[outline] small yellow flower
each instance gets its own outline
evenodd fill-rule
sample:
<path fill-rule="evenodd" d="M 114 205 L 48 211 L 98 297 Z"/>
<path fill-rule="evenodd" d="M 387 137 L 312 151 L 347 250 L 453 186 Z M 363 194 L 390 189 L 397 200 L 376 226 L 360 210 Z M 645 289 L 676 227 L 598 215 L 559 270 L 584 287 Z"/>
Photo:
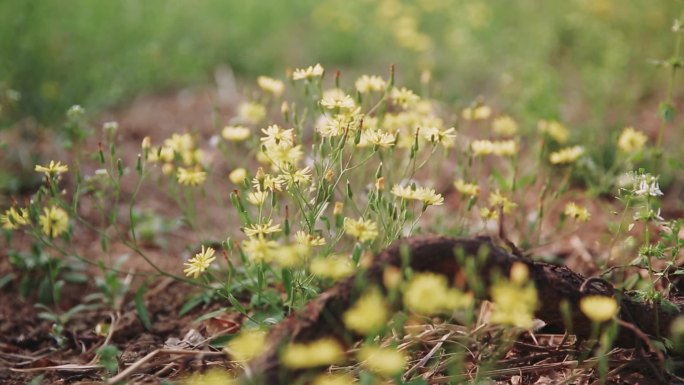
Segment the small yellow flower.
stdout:
<path fill-rule="evenodd" d="M 258 103 L 252 102 L 244 102 L 239 105 L 238 110 L 238 116 L 241 120 L 251 124 L 257 124 L 263 120 L 266 116 L 267 112 L 265 106 Z"/>
<path fill-rule="evenodd" d="M 184 385 L 234 385 L 238 383 L 235 380 L 230 374 L 229 372 L 221 369 L 211 369 L 204 373 L 196 373 L 192 375 L 181 383 Z"/>
<path fill-rule="evenodd" d="M 439 144 L 446 148 L 450 148 L 454 146 L 456 137 L 455 128 L 450 128 L 445 130 L 432 126 L 421 129 L 420 134 L 429 142 L 435 144 Z"/>
<path fill-rule="evenodd" d="M 495 118 L 492 124 L 493 132 L 499 135 L 506 136 L 514 136 L 518 131 L 518 125 L 516 121 L 509 116 L 505 115 Z"/>
<path fill-rule="evenodd" d="M 491 322 L 495 324 L 505 324 L 528 329 L 533 328 L 534 313 L 538 305 L 537 292 L 534 286 L 529 282 L 512 281 L 502 279 L 492 286 L 490 293 L 494 305 L 494 309 L 491 315 Z"/>
<path fill-rule="evenodd" d="M 294 129 L 283 129 L 277 125 L 269 125 L 266 129 L 261 129 L 261 131 L 265 136 L 260 139 L 263 144 L 267 147 L 275 146 L 283 144 L 290 146 L 294 145 Z"/>
<path fill-rule="evenodd" d="M 341 374 L 323 374 L 316 377 L 311 385 L 355 385 L 356 383 L 351 375 L 345 373 Z"/>
<path fill-rule="evenodd" d="M 622 132 L 619 137 L 618 141 L 618 145 L 621 150 L 628 153 L 635 152 L 641 150 L 647 142 L 648 138 L 643 132 L 635 130 L 633 127 L 626 127 Z"/>
<path fill-rule="evenodd" d="M 248 330 L 242 332 L 231 340 L 226 346 L 225 350 L 231 355 L 234 360 L 243 362 L 244 361 L 248 361 L 261 354 L 266 346 L 266 339 L 267 333 L 262 330 Z"/>
<path fill-rule="evenodd" d="M 50 177 L 64 173 L 68 171 L 68 165 L 62 165 L 59 161 L 55 163 L 54 161 L 50 161 L 50 162 L 47 166 L 37 165 L 35 167 L 35 171 L 43 173 L 47 176 Z"/>
<path fill-rule="evenodd" d="M 548 135 L 556 141 L 562 144 L 567 142 L 570 136 L 570 132 L 564 125 L 557 121 L 553 120 L 552 121 L 540 120 L 538 123 L 538 128 L 539 132 L 544 133 Z"/>
<path fill-rule="evenodd" d="M 242 185 L 247 177 L 247 171 L 243 168 L 239 168 L 235 169 L 229 173 L 229 180 L 234 184 L 238 185 Z"/>
<path fill-rule="evenodd" d="M 416 198 L 416 190 L 415 190 L 410 186 L 408 186 L 394 185 L 390 193 L 402 199 L 409 200 L 417 199 Z"/>
<path fill-rule="evenodd" d="M 311 368 L 339 363 L 344 360 L 344 352 L 341 345 L 335 340 L 331 338 L 323 338 L 309 343 L 291 343 L 286 346 L 281 353 L 281 360 L 284 365 L 292 369 L 298 369 Z"/>
<path fill-rule="evenodd" d="M 294 236 L 295 242 L 301 245 L 308 247 L 318 246 L 322 246 L 326 244 L 326 240 L 322 237 L 317 235 L 312 235 L 300 230 L 296 232 Z"/>
<path fill-rule="evenodd" d="M 224 139 L 229 141 L 238 142 L 243 141 L 249 138 L 251 134 L 251 130 L 249 128 L 242 126 L 225 126 L 222 131 L 221 134 Z"/>
<path fill-rule="evenodd" d="M 287 268 L 292 268 L 300 266 L 304 263 L 310 254 L 310 247 L 306 245 L 298 244 L 281 246 L 274 250 L 273 258 L 279 266 Z"/>
<path fill-rule="evenodd" d="M 286 169 L 298 163 L 303 157 L 302 145 L 291 146 L 282 144 L 266 148 L 269 160 L 279 169 Z"/>
<path fill-rule="evenodd" d="M 381 92 L 385 90 L 386 84 L 385 80 L 378 76 L 373 76 L 363 75 L 355 81 L 355 86 L 357 91 L 362 94 L 372 92 Z"/>
<path fill-rule="evenodd" d="M 266 92 L 270 93 L 277 97 L 281 95 L 284 91 L 286 85 L 281 81 L 270 77 L 262 76 L 257 77 L 257 83 L 262 90 Z"/>
<path fill-rule="evenodd" d="M 44 208 L 43 214 L 39 216 L 39 223 L 44 234 L 52 238 L 58 237 L 68 229 L 69 219 L 67 212 L 61 208 L 56 206 L 52 206 L 48 208 Z"/>
<path fill-rule="evenodd" d="M 362 217 L 357 220 L 349 218 L 344 218 L 344 231 L 348 234 L 356 238 L 361 242 L 371 241 L 375 239 L 378 235 L 378 231 L 376 223 L 370 220 L 364 220 Z"/>
<path fill-rule="evenodd" d="M 286 170 L 283 170 L 281 177 L 288 185 L 290 187 L 297 185 L 301 185 L 306 184 L 311 181 L 311 170 L 308 166 L 302 169 L 292 167 Z"/>
<path fill-rule="evenodd" d="M 552 152 L 549 159 L 552 164 L 557 165 L 569 164 L 574 162 L 581 157 L 584 153 L 583 147 L 579 146 L 574 146 L 572 147 L 567 147 L 555 152 Z"/>
<path fill-rule="evenodd" d="M 492 111 L 490 107 L 485 105 L 477 105 L 479 106 L 465 108 L 462 112 L 462 118 L 468 121 L 473 120 L 482 120 L 487 119 L 491 115 Z"/>
<path fill-rule="evenodd" d="M 400 106 L 403 108 L 407 108 L 417 103 L 421 99 L 414 92 L 404 87 L 400 89 L 396 88 L 391 89 L 390 97 L 395 104 Z"/>
<path fill-rule="evenodd" d="M 214 249 L 210 247 L 206 248 L 206 250 L 204 245 L 202 245 L 201 252 L 195 254 L 195 256 L 183 264 L 188 267 L 183 272 L 188 276 L 192 276 L 196 278 L 207 269 L 216 258 Z"/>
<path fill-rule="evenodd" d="M 359 142 L 359 147 L 365 147 L 366 145 L 370 145 L 379 147 L 384 148 L 390 148 L 396 144 L 396 137 L 392 134 L 379 129 L 370 129 L 365 131 L 361 133 L 362 138 L 360 144 Z"/>
<path fill-rule="evenodd" d="M 322 76 L 324 72 L 324 68 L 318 63 L 314 66 L 310 66 L 305 69 L 296 69 L 292 76 L 293 80 L 308 80 Z"/>
<path fill-rule="evenodd" d="M 493 142 L 489 140 L 476 140 L 471 143 L 471 148 L 474 156 L 481 156 L 493 154 L 495 149 L 495 146 Z"/>
<path fill-rule="evenodd" d="M 588 318 L 594 322 L 604 322 L 610 320 L 618 314 L 619 310 L 619 306 L 617 302 L 614 298 L 605 296 L 596 295 L 584 296 L 580 301 L 580 309 Z"/>
<path fill-rule="evenodd" d="M 338 255 L 332 255 L 324 258 L 317 258 L 311 261 L 310 268 L 311 273 L 322 278 L 328 278 L 337 281 L 345 278 L 353 274 L 354 268 L 349 257 Z"/>
<path fill-rule="evenodd" d="M 426 206 L 439 205 L 443 205 L 444 199 L 441 194 L 437 194 L 434 189 L 425 187 L 418 187 L 415 191 L 415 195 L 416 199 L 422 201 Z"/>
<path fill-rule="evenodd" d="M 493 153 L 499 156 L 514 156 L 518 151 L 518 144 L 516 140 L 506 140 L 494 142 L 494 146 Z"/>
<path fill-rule="evenodd" d="M 333 210 L 333 215 L 337 216 L 338 215 L 342 215 L 343 210 L 344 206 L 344 203 L 342 202 L 336 201 Z"/>
<path fill-rule="evenodd" d="M 282 191 L 282 187 L 284 183 L 283 179 L 279 176 L 274 177 L 273 175 L 264 173 L 262 168 L 258 168 L 256 176 L 252 180 L 252 185 L 256 191 L 264 191 L 269 190 L 272 192 L 278 191 Z"/>
<path fill-rule="evenodd" d="M 247 196 L 247 201 L 252 204 L 256 206 L 262 206 L 265 202 L 268 197 L 268 191 L 256 191 L 252 192 L 249 192 Z"/>
<path fill-rule="evenodd" d="M 574 219 L 580 222 L 586 222 L 591 216 L 589 212 L 586 208 L 580 206 L 573 202 L 570 202 L 565 205 L 564 214 L 569 217 Z"/>
<path fill-rule="evenodd" d="M 454 186 L 460 194 L 467 196 L 475 197 L 479 195 L 480 191 L 479 186 L 475 183 L 468 183 L 463 180 L 464 179 L 460 179 L 454 182 Z"/>
<path fill-rule="evenodd" d="M 12 207 L 7 209 L 4 214 L 0 215 L 0 224 L 2 224 L 2 228 L 8 230 L 15 230 L 23 226 L 30 224 L 30 220 L 28 210 L 24 208 L 18 208 Z"/>
<path fill-rule="evenodd" d="M 151 139 L 149 136 L 145 136 L 142 141 L 141 144 L 141 146 L 142 150 L 147 151 L 151 148 Z"/>
<path fill-rule="evenodd" d="M 404 370 L 407 362 L 406 354 L 394 348 L 382 348 L 374 346 L 363 346 L 357 354 L 358 359 L 362 361 L 362 365 L 366 367 L 373 372 L 387 377 L 391 377 L 400 373 Z"/>
<path fill-rule="evenodd" d="M 350 96 L 341 92 L 339 93 L 332 93 L 328 96 L 323 98 L 320 103 L 324 108 L 331 109 L 342 109 L 346 110 L 353 109 L 355 105 L 354 99 Z"/>
<path fill-rule="evenodd" d="M 260 237 L 255 238 L 250 238 L 242 242 L 242 248 L 249 259 L 257 263 L 265 262 L 267 263 L 272 261 L 275 255 L 275 251 L 279 246 L 277 242 Z"/>
<path fill-rule="evenodd" d="M 378 289 L 373 289 L 359 298 L 351 308 L 344 313 L 343 318 L 345 325 L 348 329 L 360 334 L 365 335 L 377 332 L 384 327 L 389 317 L 388 305 Z"/>
<path fill-rule="evenodd" d="M 509 213 L 518 206 L 517 204 L 501 194 L 499 190 L 490 193 L 489 200 L 490 205 L 496 207 L 501 207 L 504 213 L 508 214 Z"/>
<path fill-rule="evenodd" d="M 178 182 L 183 185 L 196 186 L 203 184 L 206 180 L 207 173 L 203 171 L 198 169 L 188 169 L 181 167 L 179 167 L 176 174 Z"/>
<path fill-rule="evenodd" d="M 499 214 L 498 210 L 493 209 L 485 207 L 482 207 L 479 213 L 481 218 L 485 220 L 496 220 L 499 218 Z"/>
<path fill-rule="evenodd" d="M 407 308 L 415 312 L 425 315 L 432 315 L 440 313 L 449 312 L 468 307 L 472 302 L 472 297 L 463 293 L 458 290 L 453 288 L 449 288 L 445 277 L 434 273 L 420 273 L 415 275 L 409 282 L 404 292 L 404 303 Z"/>
<path fill-rule="evenodd" d="M 266 223 L 260 224 L 253 224 L 243 228 L 243 230 L 248 237 L 253 238 L 257 237 L 258 238 L 263 238 L 265 235 L 281 231 L 280 224 L 272 225 L 272 220 L 270 220 Z"/>

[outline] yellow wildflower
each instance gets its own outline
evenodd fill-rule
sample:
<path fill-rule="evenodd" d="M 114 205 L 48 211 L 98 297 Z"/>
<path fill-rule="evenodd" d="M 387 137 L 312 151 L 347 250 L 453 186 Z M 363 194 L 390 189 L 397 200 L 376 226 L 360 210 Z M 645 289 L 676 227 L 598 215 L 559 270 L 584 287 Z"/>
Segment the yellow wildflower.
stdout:
<path fill-rule="evenodd" d="M 211 369 L 204 373 L 196 373 L 192 375 L 181 383 L 184 385 L 233 385 L 237 383 L 234 379 L 229 373 L 230 372 L 220 369 Z"/>
<path fill-rule="evenodd" d="M 361 93 L 377 92 L 381 92 L 385 90 L 386 84 L 385 80 L 378 76 L 373 76 L 363 75 L 355 81 L 355 86 L 357 91 Z"/>
<path fill-rule="evenodd" d="M 207 173 L 203 171 L 198 169 L 188 169 L 181 167 L 179 167 L 176 175 L 179 183 L 183 185 L 197 186 L 203 184 L 206 180 Z"/>
<path fill-rule="evenodd" d="M 480 192 L 480 187 L 475 183 L 468 183 L 463 180 L 464 179 L 460 179 L 454 182 L 454 186 L 460 194 L 474 197 L 478 196 Z"/>
<path fill-rule="evenodd" d="M 415 312 L 426 315 L 431 315 L 446 312 L 451 312 L 460 308 L 468 307 L 472 302 L 472 297 L 463 293 L 456 289 L 448 287 L 447 281 L 444 276 L 433 273 L 417 273 L 409 282 L 404 292 L 404 303 L 407 308 Z"/>
<path fill-rule="evenodd" d="M 344 218 L 344 231 L 348 234 L 356 238 L 361 242 L 371 241 L 375 239 L 378 235 L 377 224 L 370 220 L 364 220 L 362 217 L 357 220 L 349 218 Z"/>
<path fill-rule="evenodd" d="M 305 69 L 296 69 L 292 76 L 293 80 L 309 80 L 317 77 L 321 77 L 324 73 L 324 69 L 319 63 L 314 66 L 310 66 Z"/>
<path fill-rule="evenodd" d="M 511 136 L 515 135 L 518 131 L 518 124 L 514 119 L 506 115 L 495 118 L 492 124 L 493 132 L 499 135 L 506 136 Z"/>
<path fill-rule="evenodd" d="M 266 116 L 267 112 L 265 106 L 255 102 L 244 102 L 239 105 L 238 110 L 238 117 L 243 121 L 247 122 L 251 124 L 257 124 L 263 120 Z"/>
<path fill-rule="evenodd" d="M 257 77 L 257 83 L 262 90 L 270 93 L 277 97 L 281 95 L 284 91 L 285 86 L 283 82 L 279 80 L 270 77 L 262 76 Z"/>
<path fill-rule="evenodd" d="M 147 151 L 149 151 L 151 147 L 151 139 L 149 136 L 145 136 L 142 141 L 141 144 L 141 146 L 142 150 Z"/>
<path fill-rule="evenodd" d="M 272 220 L 270 220 L 266 223 L 260 224 L 254 224 L 244 227 L 243 230 L 248 237 L 253 238 L 255 237 L 262 238 L 266 235 L 271 233 L 280 232 L 281 230 L 280 224 L 272 225 Z"/>
<path fill-rule="evenodd" d="M 266 148 L 267 155 L 272 163 L 279 169 L 285 169 L 298 163 L 303 157 L 302 145 L 291 146 L 282 144 L 280 145 L 272 146 Z"/>
<path fill-rule="evenodd" d="M 533 284 L 525 279 L 525 273 L 527 266 L 522 265 L 518 265 L 515 270 L 511 270 L 511 280 L 501 279 L 492 286 L 490 293 L 494 307 L 491 317 L 491 322 L 497 324 L 504 324 L 511 325 L 527 329 L 531 329 L 533 326 L 534 313 L 537 308 L 538 304 L 537 292 Z"/>
<path fill-rule="evenodd" d="M 350 276 L 353 272 L 354 268 L 349 257 L 338 255 L 332 255 L 324 258 L 317 258 L 311 261 L 310 268 L 311 273 L 322 278 L 328 278 L 336 281 Z"/>
<path fill-rule="evenodd" d="M 238 142 L 243 141 L 250 137 L 252 131 L 248 128 L 243 126 L 225 126 L 222 131 L 221 134 L 224 139 L 229 141 Z"/>
<path fill-rule="evenodd" d="M 495 146 L 493 142 L 489 140 L 476 140 L 471 143 L 471 148 L 474 156 L 478 156 L 489 155 L 494 153 Z"/>
<path fill-rule="evenodd" d="M 619 306 L 617 302 L 614 298 L 605 296 L 595 295 L 590 295 L 582 298 L 579 305 L 580 309 L 588 318 L 594 322 L 604 322 L 610 320 L 618 314 L 619 310 Z"/>
<path fill-rule="evenodd" d="M 269 263 L 273 260 L 275 253 L 275 249 L 279 246 L 277 242 L 261 237 L 256 237 L 254 238 L 250 238 L 242 242 L 242 248 L 246 255 L 253 261 L 258 263 L 263 262 Z"/>
<path fill-rule="evenodd" d="M 200 274 L 206 270 L 216 258 L 214 249 L 210 247 L 205 248 L 203 244 L 199 253 L 195 254 L 195 256 L 183 264 L 188 267 L 183 272 L 188 276 L 193 276 L 194 278 L 198 278 Z"/>
<path fill-rule="evenodd" d="M 498 210 L 493 209 L 485 207 L 482 207 L 479 213 L 481 218 L 485 219 L 486 220 L 496 220 L 499 218 L 499 214 Z"/>
<path fill-rule="evenodd" d="M 269 190 L 273 192 L 278 191 L 282 191 L 282 187 L 284 182 L 280 176 L 273 177 L 273 175 L 264 173 L 262 168 L 258 168 L 256 176 L 252 180 L 252 184 L 255 190 L 260 191 L 264 191 Z"/>
<path fill-rule="evenodd" d="M 308 166 L 302 169 L 291 167 L 287 170 L 283 170 L 282 169 L 283 173 L 280 177 L 291 187 L 295 185 L 302 185 L 307 183 L 311 181 L 311 170 Z"/>
<path fill-rule="evenodd" d="M 538 123 L 538 128 L 541 133 L 547 134 L 559 143 L 563 144 L 563 143 L 567 142 L 570 136 L 570 132 L 564 125 L 557 121 L 553 120 L 552 121 L 540 120 Z"/>
<path fill-rule="evenodd" d="M 261 354 L 266 346 L 266 339 L 267 333 L 262 330 L 247 330 L 242 332 L 231 340 L 226 346 L 225 350 L 231 355 L 234 360 L 239 361 L 248 361 Z"/>
<path fill-rule="evenodd" d="M 406 366 L 407 360 L 406 354 L 394 348 L 384 348 L 373 346 L 363 346 L 357 354 L 358 359 L 362 361 L 362 365 L 366 367 L 373 372 L 388 377 L 392 377 L 402 372 Z"/>
<path fill-rule="evenodd" d="M 422 128 L 420 133 L 425 139 L 431 143 L 436 144 L 440 144 L 446 148 L 450 148 L 454 146 L 456 136 L 454 127 L 444 130 L 442 130 L 434 126 Z"/>
<path fill-rule="evenodd" d="M 337 216 L 342 214 L 344 206 L 344 203 L 342 202 L 336 201 L 338 202 L 335 202 L 333 210 L 333 215 Z"/>
<path fill-rule="evenodd" d="M 370 145 L 377 146 L 383 148 L 388 148 L 394 146 L 396 143 L 396 138 L 394 135 L 379 129 L 372 129 L 364 131 L 361 135 L 363 140 L 359 143 L 359 147 L 365 147 L 365 145 Z"/>
<path fill-rule="evenodd" d="M 348 329 L 360 334 L 365 335 L 377 332 L 384 327 L 389 317 L 388 305 L 378 289 L 373 289 L 360 298 L 344 313 L 343 318 L 345 325 Z"/>
<path fill-rule="evenodd" d="M 4 214 L 0 215 L 0 224 L 2 224 L 2 228 L 8 230 L 15 230 L 30 223 L 30 220 L 28 210 L 21 208 L 18 209 L 14 207 L 10 207 L 12 208 L 7 209 Z"/>
<path fill-rule="evenodd" d="M 635 130 L 633 127 L 626 127 L 622 132 L 619 137 L 618 142 L 618 147 L 623 151 L 628 153 L 637 151 L 641 150 L 646 143 L 648 138 L 643 132 Z"/>
<path fill-rule="evenodd" d="M 485 105 L 480 105 L 466 108 L 462 111 L 462 118 L 468 121 L 473 120 L 482 120 L 487 119 L 491 115 L 492 111 L 490 107 Z"/>
<path fill-rule="evenodd" d="M 235 169 L 229 173 L 229 180 L 233 183 L 237 185 L 242 185 L 247 177 L 247 171 L 243 168 L 238 168 L 236 169 Z"/>
<path fill-rule="evenodd" d="M 311 385 L 355 385 L 356 383 L 351 375 L 344 373 L 340 374 L 323 374 L 316 377 Z"/>
<path fill-rule="evenodd" d="M 500 207 L 502 208 L 504 213 L 508 214 L 509 213 L 518 206 L 517 204 L 501 194 L 499 190 L 490 193 L 489 202 L 491 206 Z"/>
<path fill-rule="evenodd" d="M 294 129 L 289 129 L 285 130 L 278 126 L 274 124 L 265 129 L 260 130 L 266 136 L 261 138 L 261 142 L 267 147 L 279 145 L 283 143 L 289 146 L 294 145 Z"/>
<path fill-rule="evenodd" d="M 291 268 L 302 265 L 308 257 L 310 253 L 310 246 L 299 244 L 294 244 L 292 245 L 281 246 L 274 250 L 273 257 L 276 263 L 282 267 Z"/>
<path fill-rule="evenodd" d="M 557 165 L 565 164 L 569 164 L 574 162 L 583 155 L 584 151 L 583 147 L 579 146 L 575 146 L 571 147 L 567 147 L 555 152 L 551 153 L 549 158 L 551 163 Z"/>
<path fill-rule="evenodd" d="M 247 201 L 252 204 L 256 206 L 262 206 L 265 202 L 268 197 L 268 191 L 252 191 L 254 192 L 249 192 L 247 196 Z"/>
<path fill-rule="evenodd" d="M 295 242 L 301 245 L 309 247 L 318 246 L 322 246 L 326 244 L 326 240 L 322 237 L 317 235 L 308 234 L 302 230 L 296 232 L 294 236 Z"/>
<path fill-rule="evenodd" d="M 281 360 L 286 367 L 293 369 L 297 369 L 312 368 L 322 366 L 326 366 L 344 361 L 344 352 L 341 345 L 335 339 L 329 338 L 323 338 L 309 343 L 291 343 L 285 346 L 281 354 Z"/>
<path fill-rule="evenodd" d="M 418 187 L 415 192 L 415 198 L 423 202 L 425 206 L 438 205 L 443 205 L 444 199 L 441 194 L 437 194 L 434 189 L 425 187 Z"/>
<path fill-rule="evenodd" d="M 408 186 L 394 185 L 390 193 L 402 199 L 411 200 L 416 199 L 416 190 L 415 190 L 410 186 Z"/>
<path fill-rule="evenodd" d="M 580 222 L 586 222 L 590 217 L 589 211 L 585 208 L 580 206 L 573 202 L 570 202 L 565 205 L 564 214 L 569 217 L 573 218 Z"/>
<path fill-rule="evenodd" d="M 52 176 L 59 175 L 63 173 L 68 171 L 68 165 L 62 165 L 59 161 L 55 163 L 52 159 L 47 166 L 36 165 L 34 171 L 44 173 L 45 175 L 50 177 Z"/>
<path fill-rule="evenodd" d="M 52 206 L 48 208 L 44 208 L 43 214 L 39 216 L 39 223 L 44 234 L 52 238 L 58 237 L 68 229 L 69 219 L 67 212 L 61 208 L 56 206 Z"/>
<path fill-rule="evenodd" d="M 342 92 L 340 93 L 331 93 L 330 96 L 325 97 L 320 101 L 322 107 L 329 109 L 343 109 L 347 110 L 352 109 L 355 107 L 354 99 L 350 96 Z"/>
<path fill-rule="evenodd" d="M 413 105 L 421 99 L 414 92 L 404 87 L 400 89 L 394 87 L 390 93 L 390 97 L 395 104 L 400 106 L 404 108 L 408 108 L 408 107 Z"/>

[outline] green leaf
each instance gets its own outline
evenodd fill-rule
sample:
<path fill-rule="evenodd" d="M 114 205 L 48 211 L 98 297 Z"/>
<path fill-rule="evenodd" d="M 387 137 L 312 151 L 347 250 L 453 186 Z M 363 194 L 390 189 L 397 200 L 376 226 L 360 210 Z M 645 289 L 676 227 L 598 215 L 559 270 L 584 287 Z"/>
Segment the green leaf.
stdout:
<path fill-rule="evenodd" d="M 152 327 L 150 319 L 149 314 L 145 306 L 143 297 L 145 292 L 147 289 L 146 285 L 142 285 L 136 292 L 135 297 L 135 307 L 139 318 L 146 330 L 151 330 Z"/>
<path fill-rule="evenodd" d="M 202 294 L 190 298 L 189 300 L 184 303 L 179 312 L 179 316 L 183 316 L 200 304 L 205 301 L 204 295 Z"/>
<path fill-rule="evenodd" d="M 229 308 L 220 308 L 220 309 L 210 312 L 199 317 L 192 322 L 194 323 L 200 323 L 204 321 L 221 315 L 227 312 Z"/>
<path fill-rule="evenodd" d="M 658 117 L 662 119 L 664 121 L 668 123 L 672 122 L 674 118 L 675 114 L 675 109 L 674 107 L 671 103 L 663 102 L 659 105 L 658 113 Z"/>

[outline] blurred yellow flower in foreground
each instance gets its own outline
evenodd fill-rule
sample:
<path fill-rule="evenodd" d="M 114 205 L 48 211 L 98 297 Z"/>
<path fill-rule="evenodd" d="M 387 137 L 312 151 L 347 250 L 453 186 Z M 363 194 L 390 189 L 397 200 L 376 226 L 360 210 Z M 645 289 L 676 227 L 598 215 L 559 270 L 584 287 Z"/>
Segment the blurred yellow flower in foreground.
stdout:
<path fill-rule="evenodd" d="M 385 376 L 390 377 L 398 374 L 402 372 L 406 366 L 407 360 L 406 354 L 394 348 L 384 348 L 373 346 L 363 346 L 357 354 L 358 359 L 363 362 L 360 363 L 373 372 Z"/>
<path fill-rule="evenodd" d="M 564 214 L 569 217 L 573 218 L 580 222 L 585 222 L 589 219 L 591 215 L 587 209 L 578 205 L 574 202 L 570 202 L 565 205 Z"/>
<path fill-rule="evenodd" d="M 409 310 L 425 315 L 432 315 L 446 312 L 450 312 L 470 306 L 472 302 L 472 296 L 465 294 L 454 288 L 449 288 L 445 277 L 434 273 L 420 273 L 415 275 L 409 282 L 404 291 L 404 303 Z"/>
<path fill-rule="evenodd" d="M 329 365 L 341 362 L 344 358 L 344 352 L 341 345 L 335 339 L 329 338 L 324 338 L 308 343 L 290 343 L 281 351 L 281 360 L 284 365 L 292 369 L 299 369 L 310 368 Z"/>
<path fill-rule="evenodd" d="M 372 289 L 357 300 L 351 308 L 344 313 L 343 320 L 347 328 L 362 335 L 367 335 L 379 331 L 386 323 L 389 317 L 388 307 L 387 303 L 378 289 Z"/>
<path fill-rule="evenodd" d="M 260 330 L 247 330 L 242 332 L 231 340 L 226 346 L 225 350 L 229 353 L 234 360 L 239 361 L 248 361 L 261 354 L 265 347 L 267 334 L 266 331 Z"/>
<path fill-rule="evenodd" d="M 15 230 L 21 227 L 30 223 L 30 220 L 28 210 L 21 208 L 18 209 L 14 207 L 10 207 L 12 208 L 7 209 L 4 214 L 0 215 L 0 224 L 2 224 L 2 228 L 8 230 Z"/>
<path fill-rule="evenodd" d="M 505 324 L 519 327 L 527 329 L 531 329 L 533 326 L 534 313 L 537 308 L 538 304 L 537 292 L 533 284 L 527 280 L 529 274 L 527 266 L 523 264 L 515 264 L 510 272 L 511 280 L 501 279 L 492 286 L 490 293 L 494 307 L 491 316 L 491 322 L 495 324 Z"/>
<path fill-rule="evenodd" d="M 611 297 L 595 295 L 591 295 L 581 298 L 579 306 L 581 311 L 591 320 L 595 322 L 604 322 L 610 320 L 618 314 L 619 310 L 619 306 L 616 300 Z"/>
<path fill-rule="evenodd" d="M 324 374 L 315 378 L 312 385 L 352 385 L 356 384 L 352 376 L 348 374 Z"/>
<path fill-rule="evenodd" d="M 226 371 L 219 369 L 211 369 L 205 373 L 194 374 L 182 382 L 185 385 L 232 385 L 236 383 L 233 377 Z"/>
<path fill-rule="evenodd" d="M 311 261 L 310 268 L 311 273 L 322 278 L 329 278 L 337 281 L 338 280 L 348 277 L 353 273 L 354 268 L 349 258 L 341 255 L 333 255 L 323 258 L 317 258 Z"/>

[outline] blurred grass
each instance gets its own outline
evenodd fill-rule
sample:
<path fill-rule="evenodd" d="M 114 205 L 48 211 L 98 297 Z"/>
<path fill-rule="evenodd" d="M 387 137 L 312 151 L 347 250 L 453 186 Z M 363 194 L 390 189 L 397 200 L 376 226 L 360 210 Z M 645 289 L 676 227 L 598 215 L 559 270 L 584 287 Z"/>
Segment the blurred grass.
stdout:
<path fill-rule="evenodd" d="M 240 77 L 253 77 L 260 74 L 282 75 L 285 68 L 320 62 L 329 69 L 342 68 L 349 77 L 364 72 L 386 73 L 389 63 L 396 63 L 402 82 L 417 86 L 421 71 L 427 69 L 441 82 L 440 96 L 463 105 L 479 95 L 497 99 L 505 108 L 523 118 L 583 115 L 582 124 L 597 127 L 612 115 L 616 124 L 626 112 L 661 89 L 666 76 L 649 65 L 649 59 L 665 59 L 671 54 L 674 37 L 668 31 L 681 5 L 672 0 L 549 0 L 545 1 L 475 0 L 342 0 L 180 1 L 144 0 L 47 2 L 35 0 L 4 0 L 0 8 L 0 90 L 17 90 L 22 98 L 4 111 L 6 123 L 29 115 L 46 124 L 59 120 L 70 105 L 80 104 L 93 111 L 124 101 L 138 93 L 212 82 L 212 69 L 221 64 L 229 64 Z"/>

